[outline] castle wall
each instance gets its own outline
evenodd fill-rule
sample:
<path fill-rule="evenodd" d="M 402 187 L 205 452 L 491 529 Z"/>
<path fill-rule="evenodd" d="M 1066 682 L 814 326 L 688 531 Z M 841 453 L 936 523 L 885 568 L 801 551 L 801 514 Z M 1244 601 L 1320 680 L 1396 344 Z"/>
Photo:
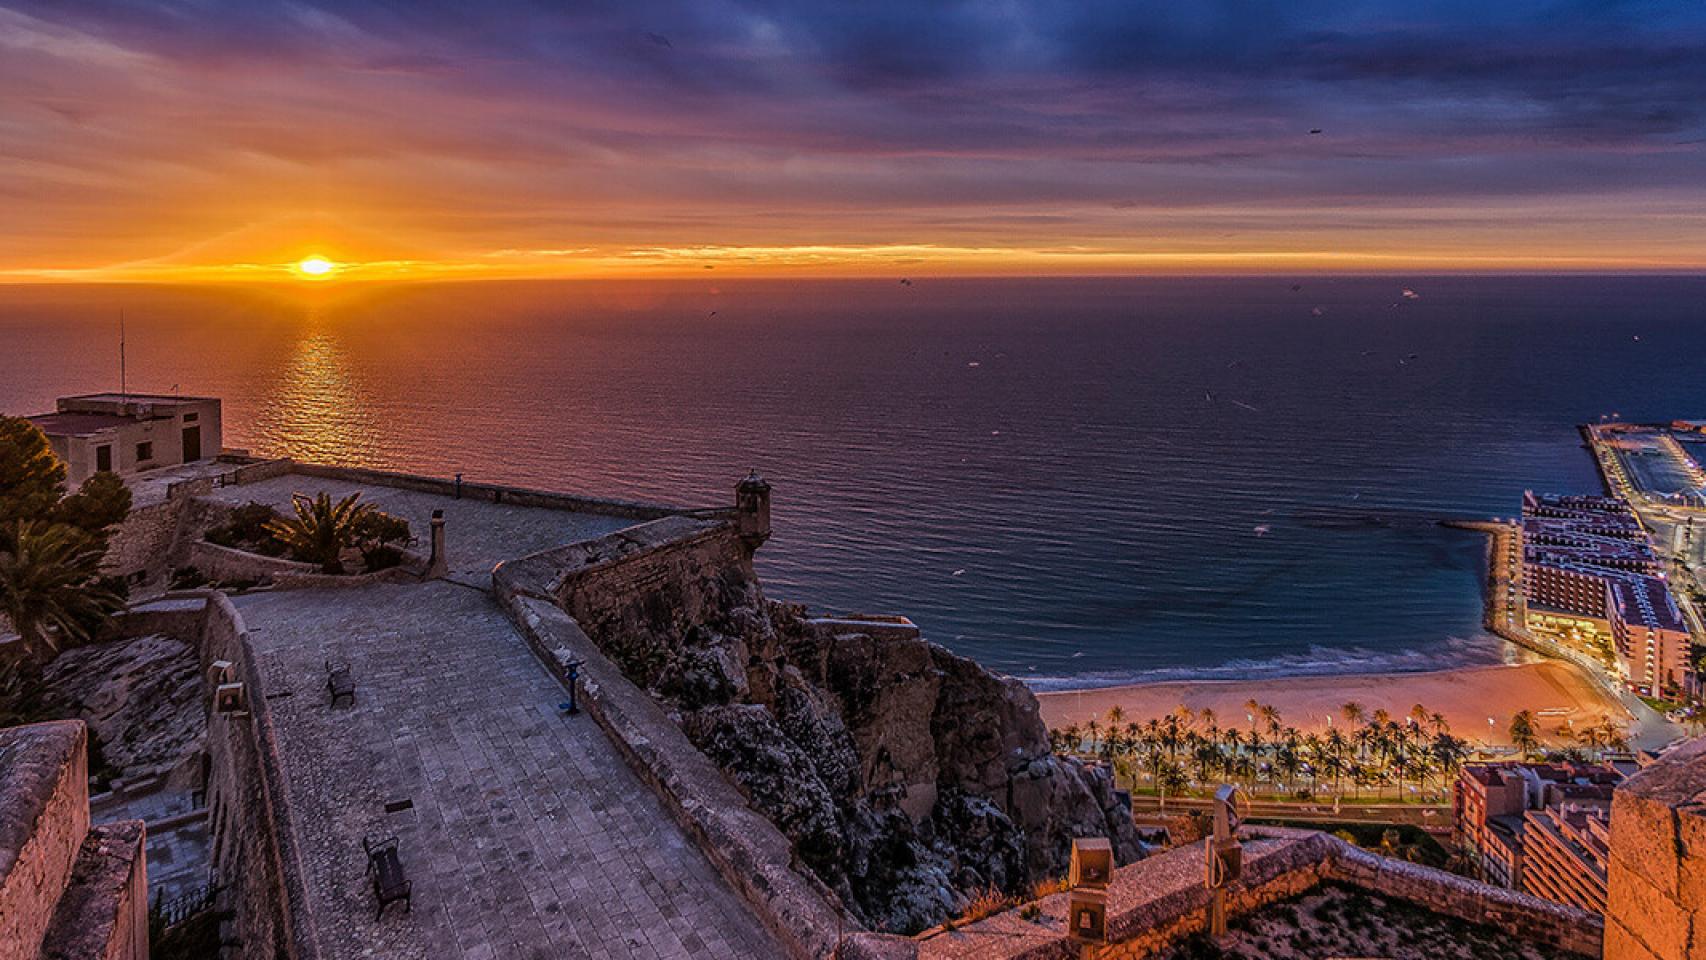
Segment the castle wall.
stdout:
<path fill-rule="evenodd" d="M 286 870 L 290 852 L 280 822 L 289 820 L 282 787 L 284 782 L 262 685 L 240 616 L 223 593 L 205 592 L 199 646 L 204 671 L 217 660 L 231 662 L 235 681 L 245 684 L 246 712 L 211 714 L 208 725 L 209 779 L 206 789 L 214 873 L 227 887 L 224 905 L 233 910 L 245 958 L 297 958 L 312 955 L 302 944 L 311 942 L 292 926 L 303 918 L 286 916 L 286 904 L 307 902 L 300 889 L 300 870 Z"/>
<path fill-rule="evenodd" d="M 836 905 L 834 895 L 791 867 L 790 842 L 773 823 L 751 808 L 730 782 L 649 695 L 630 681 L 557 602 L 558 592 L 577 596 L 580 607 L 593 616 L 614 615 L 637 595 L 629 591 L 683 569 L 709 568 L 740 550 L 739 533 L 732 524 L 672 517 L 592 541 L 502 563 L 492 574 L 496 593 L 543 664 L 567 684 L 567 662 L 579 659 L 579 704 L 596 721 L 713 865 L 751 907 L 758 918 L 798 960 L 828 956 L 840 931 L 854 928 Z M 679 598 L 693 608 L 693 598 Z"/>
<path fill-rule="evenodd" d="M 1706 960 L 1706 739 L 1697 739 L 1674 749 L 1618 786 L 1613 798 L 1604 960 Z"/>
<path fill-rule="evenodd" d="M 89 829 L 87 731 L 80 721 L 53 721 L 0 730 L 0 960 L 35 960 Z"/>

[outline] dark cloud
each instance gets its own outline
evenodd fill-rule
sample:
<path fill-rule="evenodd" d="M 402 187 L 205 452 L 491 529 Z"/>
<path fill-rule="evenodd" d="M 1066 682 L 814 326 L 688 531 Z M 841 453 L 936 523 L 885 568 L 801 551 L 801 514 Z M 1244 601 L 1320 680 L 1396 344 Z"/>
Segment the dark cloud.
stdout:
<path fill-rule="evenodd" d="M 800 222 L 802 211 L 869 211 L 904 220 L 920 205 L 936 211 L 918 223 L 968 231 L 977 216 L 991 229 L 1060 236 L 1074 217 L 1129 219 L 1158 208 L 1242 204 L 1278 209 L 1420 200 L 1444 203 L 1657 192 L 1698 206 L 1706 190 L 1706 4 L 1600 0 L 1450 0 L 1422 5 L 1396 0 L 1210 0 L 1163 3 L 1046 0 L 774 3 L 745 0 L 318 2 L 0 0 L 0 35 L 1 130 L 0 156 L 21 159 L 35 196 L 130 175 L 138 192 L 200 189 L 223 198 L 244 176 L 325 199 L 361 194 L 374 203 L 463 203 L 483 223 L 648 202 L 673 204 L 696 225 L 729 222 L 732 208 L 754 223 Z"/>

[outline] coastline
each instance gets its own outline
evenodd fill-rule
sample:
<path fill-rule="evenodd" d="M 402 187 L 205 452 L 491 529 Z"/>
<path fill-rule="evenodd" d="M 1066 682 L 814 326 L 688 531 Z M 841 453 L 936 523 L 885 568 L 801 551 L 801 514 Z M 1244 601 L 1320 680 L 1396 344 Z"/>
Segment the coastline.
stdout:
<path fill-rule="evenodd" d="M 1119 706 L 1129 722 L 1164 716 L 1181 704 L 1195 711 L 1214 709 L 1222 725 L 1246 725 L 1246 701 L 1253 699 L 1279 709 L 1283 723 L 1306 732 L 1324 733 L 1330 725 L 1345 726 L 1339 710 L 1348 701 L 1360 702 L 1369 713 L 1382 708 L 1401 720 L 1417 702 L 1445 717 L 1453 733 L 1476 745 L 1511 746 L 1507 728 L 1514 713 L 1526 709 L 1538 713 L 1545 743 L 1561 743 L 1555 729 L 1572 725 L 1578 730 L 1607 717 L 1627 726 L 1632 746 L 1656 749 L 1683 734 L 1681 730 L 1638 702 L 1614 697 L 1580 667 L 1566 661 L 1549 659 L 1530 663 L 1465 667 L 1415 673 L 1322 675 L 1246 680 L 1173 681 L 1036 693 L 1044 722 L 1052 729 L 1083 723 L 1094 717 L 1104 723 L 1109 708 Z M 1488 717 L 1495 719 L 1489 733 Z"/>

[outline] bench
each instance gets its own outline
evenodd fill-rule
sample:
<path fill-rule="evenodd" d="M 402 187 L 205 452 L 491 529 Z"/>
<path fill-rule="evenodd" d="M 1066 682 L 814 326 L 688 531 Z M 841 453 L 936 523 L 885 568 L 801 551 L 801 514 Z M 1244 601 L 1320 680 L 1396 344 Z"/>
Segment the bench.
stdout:
<path fill-rule="evenodd" d="M 405 903 L 405 912 L 412 913 L 412 882 L 406 879 L 397 851 L 398 841 L 395 836 L 382 839 L 367 837 L 362 838 L 362 846 L 368 857 L 367 873 L 373 877 L 373 889 L 378 904 L 375 920 L 382 919 L 387 904 L 400 900 Z"/>
<path fill-rule="evenodd" d="M 355 684 L 351 675 L 351 669 L 349 663 L 327 660 L 326 664 L 327 676 L 327 688 L 331 697 L 331 706 L 335 707 L 340 699 L 347 699 L 350 705 L 353 706 L 355 695 Z"/>

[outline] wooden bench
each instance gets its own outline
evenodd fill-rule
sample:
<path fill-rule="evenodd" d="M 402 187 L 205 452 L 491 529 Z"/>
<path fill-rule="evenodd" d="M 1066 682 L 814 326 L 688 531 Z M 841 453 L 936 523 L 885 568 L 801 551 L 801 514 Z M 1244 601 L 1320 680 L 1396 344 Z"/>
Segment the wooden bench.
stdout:
<path fill-rule="evenodd" d="M 362 846 L 368 857 L 367 873 L 373 877 L 373 889 L 377 902 L 376 921 L 382 918 L 386 907 L 389 903 L 401 900 L 405 905 L 405 912 L 412 913 L 412 882 L 406 879 L 397 851 L 398 841 L 396 837 L 378 839 L 363 837 Z"/>
<path fill-rule="evenodd" d="M 327 676 L 327 688 L 331 697 L 331 706 L 335 707 L 340 699 L 347 699 L 350 705 L 353 706 L 355 697 L 355 684 L 351 674 L 351 669 L 349 663 L 327 660 L 326 664 Z"/>

